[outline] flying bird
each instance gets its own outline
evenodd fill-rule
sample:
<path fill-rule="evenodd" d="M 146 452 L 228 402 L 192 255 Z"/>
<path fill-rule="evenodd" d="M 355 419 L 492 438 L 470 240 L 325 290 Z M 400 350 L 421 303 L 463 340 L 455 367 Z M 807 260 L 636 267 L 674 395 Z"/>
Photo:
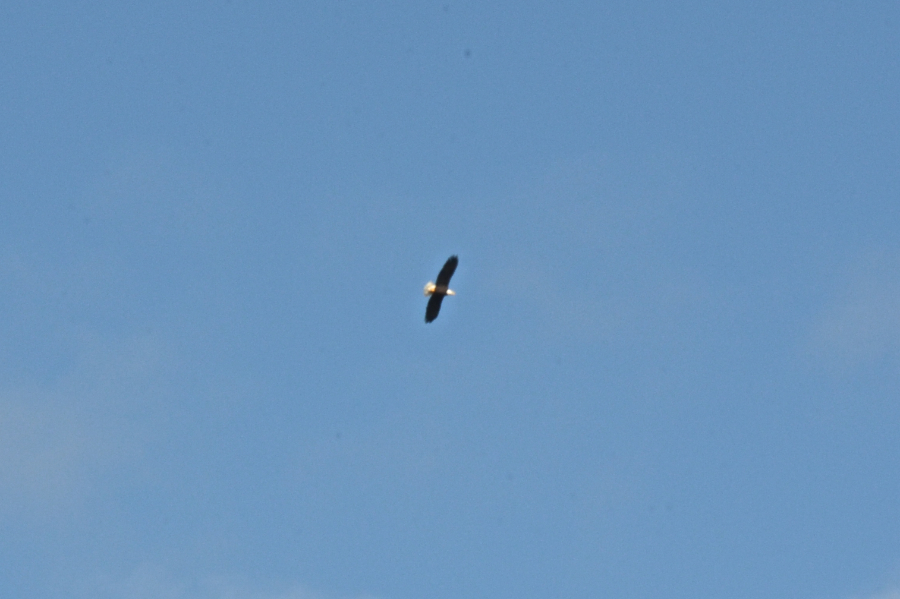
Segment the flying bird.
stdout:
<path fill-rule="evenodd" d="M 455 272 L 458 262 L 458 257 L 454 254 L 445 263 L 437 277 L 437 283 L 430 282 L 424 287 L 424 296 L 431 296 L 428 302 L 425 317 L 425 322 L 429 323 L 436 319 L 439 313 L 443 299 L 445 295 L 455 295 L 455 292 L 448 287 L 450 279 Z"/>

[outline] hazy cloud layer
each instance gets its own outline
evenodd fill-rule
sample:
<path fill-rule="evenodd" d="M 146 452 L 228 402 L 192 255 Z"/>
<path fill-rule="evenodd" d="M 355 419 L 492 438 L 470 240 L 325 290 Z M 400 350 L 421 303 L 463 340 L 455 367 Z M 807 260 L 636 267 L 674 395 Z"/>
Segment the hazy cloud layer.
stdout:
<path fill-rule="evenodd" d="M 154 565 L 144 564 L 133 571 L 130 575 L 118 580 L 111 580 L 101 584 L 104 588 L 101 596 L 110 599 L 376 599 L 370 595 L 357 595 L 350 597 L 344 597 L 316 592 L 297 584 L 270 585 L 265 589 L 233 576 L 178 577 L 163 568 Z"/>
<path fill-rule="evenodd" d="M 900 599 L 900 588 L 895 588 L 893 589 L 889 589 L 875 594 L 868 597 L 868 599 Z"/>
<path fill-rule="evenodd" d="M 897 369 L 900 349 L 900 257 L 880 255 L 866 260 L 847 275 L 844 287 L 836 292 L 812 327 L 809 343 L 809 352 L 829 367 L 842 371 L 870 364 L 888 363 L 892 369 Z"/>
<path fill-rule="evenodd" d="M 14 516 L 40 519 L 62 510 L 74 508 L 96 491 L 97 478 L 105 472 L 134 461 L 140 454 L 143 427 L 134 416 L 135 411 L 147 410 L 154 390 L 153 380 L 158 372 L 162 352 L 158 341 L 150 337 L 113 342 L 92 336 L 81 336 L 71 344 L 77 347 L 70 363 L 61 369 L 64 373 L 53 379 L 0 387 L 0 519 Z"/>

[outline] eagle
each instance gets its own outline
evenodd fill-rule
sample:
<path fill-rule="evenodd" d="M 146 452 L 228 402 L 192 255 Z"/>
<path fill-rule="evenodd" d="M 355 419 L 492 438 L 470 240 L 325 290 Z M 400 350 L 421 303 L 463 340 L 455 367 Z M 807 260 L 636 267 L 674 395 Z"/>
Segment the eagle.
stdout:
<path fill-rule="evenodd" d="M 425 318 L 425 322 L 429 323 L 435 320 L 439 313 L 443 299 L 445 295 L 455 295 L 455 292 L 448 287 L 450 279 L 455 272 L 458 262 L 458 256 L 453 255 L 445 263 L 437 277 L 437 283 L 430 282 L 424 287 L 424 296 L 431 296 L 427 305 Z"/>

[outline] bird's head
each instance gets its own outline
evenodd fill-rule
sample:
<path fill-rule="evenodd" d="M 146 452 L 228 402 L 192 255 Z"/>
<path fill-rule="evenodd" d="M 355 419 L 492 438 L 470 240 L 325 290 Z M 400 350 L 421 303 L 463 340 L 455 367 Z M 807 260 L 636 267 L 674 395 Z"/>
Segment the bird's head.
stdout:
<path fill-rule="evenodd" d="M 425 285 L 424 290 L 424 295 L 427 296 L 431 295 L 435 292 L 436 287 L 435 283 L 431 282 L 430 282 Z"/>

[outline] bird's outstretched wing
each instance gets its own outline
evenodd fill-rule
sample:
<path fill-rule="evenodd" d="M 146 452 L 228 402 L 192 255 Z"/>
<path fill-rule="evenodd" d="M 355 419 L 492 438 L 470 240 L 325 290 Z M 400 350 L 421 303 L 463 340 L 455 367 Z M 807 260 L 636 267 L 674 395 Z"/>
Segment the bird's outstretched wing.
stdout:
<path fill-rule="evenodd" d="M 437 286 L 447 286 L 456 269 L 458 262 L 458 257 L 453 254 L 446 262 L 438 275 L 436 283 Z"/>
<path fill-rule="evenodd" d="M 426 310 L 425 322 L 429 323 L 436 319 L 439 313 L 444 295 L 442 294 L 433 294 L 429 299 Z"/>

